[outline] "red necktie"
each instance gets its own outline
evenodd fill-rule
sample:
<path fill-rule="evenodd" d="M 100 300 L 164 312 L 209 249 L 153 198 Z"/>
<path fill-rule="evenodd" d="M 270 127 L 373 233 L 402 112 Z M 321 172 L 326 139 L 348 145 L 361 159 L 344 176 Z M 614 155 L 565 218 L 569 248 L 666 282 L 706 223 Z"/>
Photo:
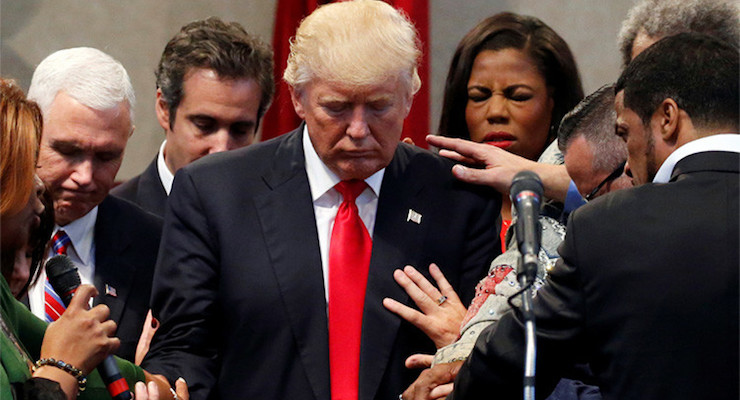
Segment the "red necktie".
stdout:
<path fill-rule="evenodd" d="M 45 288 L 45 318 L 47 322 L 51 322 L 55 321 L 59 318 L 66 308 L 61 299 L 56 293 L 49 282 L 47 277 L 44 288 Z M 66 254 L 68 246 L 70 245 L 71 241 L 67 234 L 63 230 L 59 230 L 52 238 L 53 249 L 56 254 Z"/>
<path fill-rule="evenodd" d="M 338 209 L 332 233 L 329 252 L 329 336 L 331 391 L 331 400 L 354 400 L 358 399 L 360 344 L 364 301 L 372 244 L 369 234 L 359 215 L 355 199 L 366 187 L 365 181 L 352 180 L 339 182 L 334 188 L 344 197 Z"/>

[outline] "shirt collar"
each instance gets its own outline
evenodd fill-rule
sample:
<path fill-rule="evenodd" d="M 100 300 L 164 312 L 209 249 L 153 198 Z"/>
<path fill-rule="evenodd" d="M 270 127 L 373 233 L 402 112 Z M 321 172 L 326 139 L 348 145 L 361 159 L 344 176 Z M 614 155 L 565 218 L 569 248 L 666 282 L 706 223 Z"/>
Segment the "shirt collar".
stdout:
<path fill-rule="evenodd" d="M 94 233 L 94 228 L 96 223 L 98 211 L 98 205 L 84 216 L 62 227 L 55 225 L 54 233 L 61 229 L 68 235 L 75 251 L 83 264 L 88 265 L 90 261 L 91 251 L 93 243 Z"/>
<path fill-rule="evenodd" d="M 717 151 L 733 152 L 740 153 L 740 134 L 717 134 L 704 137 L 686 143 L 678 148 L 668 156 L 657 172 L 653 180 L 654 183 L 667 183 L 670 179 L 675 165 L 681 160 L 686 157 L 700 152 Z"/>
<path fill-rule="evenodd" d="M 165 191 L 168 195 L 170 194 L 174 178 L 174 174 L 170 171 L 165 162 L 164 155 L 164 151 L 166 140 L 161 144 L 157 158 L 157 168 L 160 179 Z"/>
<path fill-rule="evenodd" d="M 319 157 L 313 146 L 308 134 L 308 126 L 304 125 L 302 141 L 303 140 L 304 157 L 306 161 L 306 170 L 308 177 L 312 198 L 314 202 L 341 181 L 339 177 L 324 164 Z M 378 198 L 385 169 L 385 167 L 364 180 Z"/>

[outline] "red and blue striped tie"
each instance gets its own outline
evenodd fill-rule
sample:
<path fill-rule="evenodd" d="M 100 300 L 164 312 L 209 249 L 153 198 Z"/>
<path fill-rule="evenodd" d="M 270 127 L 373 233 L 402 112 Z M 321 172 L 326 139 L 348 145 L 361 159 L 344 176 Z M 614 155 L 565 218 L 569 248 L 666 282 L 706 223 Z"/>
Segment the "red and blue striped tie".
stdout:
<path fill-rule="evenodd" d="M 44 287 L 45 291 L 45 317 L 47 322 L 51 322 L 55 321 L 59 318 L 66 308 L 61 299 L 53 289 L 47 277 Z M 60 230 L 52 237 L 53 249 L 56 254 L 61 254 L 66 255 L 68 247 L 71 243 L 69 236 L 62 230 Z"/>

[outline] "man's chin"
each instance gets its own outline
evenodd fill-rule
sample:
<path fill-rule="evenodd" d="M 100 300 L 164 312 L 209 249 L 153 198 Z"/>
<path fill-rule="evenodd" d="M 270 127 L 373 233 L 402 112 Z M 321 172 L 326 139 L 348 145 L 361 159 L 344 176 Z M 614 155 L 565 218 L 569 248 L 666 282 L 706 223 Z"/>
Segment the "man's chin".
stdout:
<path fill-rule="evenodd" d="M 338 164 L 335 172 L 341 180 L 346 180 L 357 179 L 362 180 L 366 179 L 378 171 L 388 166 L 377 160 L 365 160 L 361 161 L 356 159 L 351 161 L 346 161 Z"/>
<path fill-rule="evenodd" d="M 55 209 L 55 223 L 60 226 L 64 226 L 86 215 L 93 208 L 83 208 L 67 206 L 56 206 Z"/>

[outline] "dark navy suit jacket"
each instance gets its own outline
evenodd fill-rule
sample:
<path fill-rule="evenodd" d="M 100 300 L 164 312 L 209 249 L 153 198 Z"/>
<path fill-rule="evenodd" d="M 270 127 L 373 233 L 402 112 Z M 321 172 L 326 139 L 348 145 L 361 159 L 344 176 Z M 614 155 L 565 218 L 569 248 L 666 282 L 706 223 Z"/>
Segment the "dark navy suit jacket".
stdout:
<path fill-rule="evenodd" d="M 144 365 L 151 372 L 163 373 L 171 379 L 181 376 L 189 383 L 192 399 L 240 397 L 244 398 L 325 400 L 330 398 L 327 309 L 317 231 L 304 158 L 301 128 L 280 137 L 246 148 L 205 157 L 178 171 L 170 197 L 152 297 L 153 311 L 162 323 Z M 405 368 L 404 361 L 410 354 L 435 351 L 434 345 L 423 333 L 384 308 L 381 300 L 387 296 L 409 304 L 408 295 L 393 279 L 393 270 L 411 264 L 426 272 L 430 262 L 436 262 L 466 303 L 471 300 L 476 283 L 485 275 L 490 262 L 500 250 L 498 237 L 500 196 L 489 189 L 462 184 L 451 175 L 451 162 L 417 147 L 400 144 L 384 174 L 377 211 L 364 311 L 360 364 L 359 399 L 395 399 L 421 372 Z M 408 218 L 410 209 L 421 215 L 420 224 Z"/>

